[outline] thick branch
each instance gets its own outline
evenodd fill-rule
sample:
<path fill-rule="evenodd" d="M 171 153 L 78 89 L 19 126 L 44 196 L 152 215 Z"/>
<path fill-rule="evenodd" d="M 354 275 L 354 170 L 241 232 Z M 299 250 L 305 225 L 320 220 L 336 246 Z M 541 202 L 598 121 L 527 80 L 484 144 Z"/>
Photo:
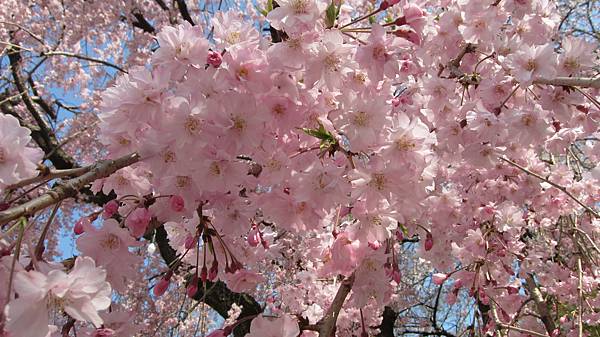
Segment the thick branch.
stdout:
<path fill-rule="evenodd" d="M 544 299 L 541 292 L 537 286 L 533 277 L 530 273 L 526 278 L 526 282 L 525 286 L 536 305 L 537 311 L 547 331 L 548 335 L 552 336 L 554 331 L 556 328 L 554 321 L 552 318 L 548 304 Z"/>
<path fill-rule="evenodd" d="M 89 171 L 79 177 L 64 182 L 40 196 L 25 203 L 7 210 L 0 212 L 0 225 L 3 225 L 22 216 L 29 216 L 47 207 L 67 198 L 76 196 L 86 185 L 91 183 L 98 179 L 106 177 L 120 169 L 128 166 L 140 160 L 140 156 L 135 153 L 113 160 L 107 160 L 101 161 L 90 167 Z"/>
<path fill-rule="evenodd" d="M 195 24 L 189 12 L 189 10 L 185 1 L 186 0 L 177 0 L 177 6 L 182 17 L 193 26 L 195 25 Z"/>
<path fill-rule="evenodd" d="M 382 321 L 379 326 L 380 332 L 376 337 L 394 337 L 394 330 L 395 324 L 398 314 L 390 306 L 386 306 L 383 313 L 382 317 Z"/>
<path fill-rule="evenodd" d="M 319 327 L 319 337 L 330 337 L 334 334 L 336 326 L 337 319 L 340 311 L 344 303 L 346 298 L 350 292 L 352 288 L 355 278 L 354 273 L 344 280 L 339 288 L 331 305 L 327 311 L 325 315 L 317 324 Z"/>
<path fill-rule="evenodd" d="M 152 34 L 156 33 L 155 32 L 155 29 L 145 18 L 142 13 L 138 12 L 134 12 L 133 15 L 136 20 L 132 22 L 133 26 L 141 29 L 145 32 Z"/>
<path fill-rule="evenodd" d="M 558 77 L 553 79 L 538 79 L 533 81 L 534 84 L 541 84 L 559 86 L 567 86 L 574 87 L 591 88 L 600 89 L 600 77 L 595 78 L 575 77 Z"/>

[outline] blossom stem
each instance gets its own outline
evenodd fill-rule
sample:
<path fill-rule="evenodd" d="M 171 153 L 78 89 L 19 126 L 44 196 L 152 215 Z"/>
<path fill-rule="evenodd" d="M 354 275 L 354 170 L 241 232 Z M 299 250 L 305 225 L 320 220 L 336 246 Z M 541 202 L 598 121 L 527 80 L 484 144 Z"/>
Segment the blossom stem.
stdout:
<path fill-rule="evenodd" d="M 381 7 L 377 9 L 354 20 L 347 24 L 339 28 L 340 30 L 347 27 L 355 24 L 369 18 L 370 17 L 377 14 L 382 11 Z"/>
<path fill-rule="evenodd" d="M 38 197 L 18 206 L 10 208 L 7 210 L 0 212 L 0 226 L 18 218 L 24 216 L 29 216 L 47 207 L 67 198 L 76 196 L 83 187 L 90 183 L 102 178 L 106 177 L 120 169 L 128 166 L 139 161 L 140 157 L 136 152 L 113 160 L 107 160 L 101 161 L 95 165 L 86 173 L 76 178 L 69 180 L 50 190 Z"/>
<path fill-rule="evenodd" d="M 11 265 L 7 290 L 6 301 L 10 301 L 12 289 L 12 286 L 16 262 L 19 259 L 21 246 L 25 230 L 25 224 L 26 220 L 23 216 L 19 221 L 19 232 L 15 248 L 13 259 Z"/>

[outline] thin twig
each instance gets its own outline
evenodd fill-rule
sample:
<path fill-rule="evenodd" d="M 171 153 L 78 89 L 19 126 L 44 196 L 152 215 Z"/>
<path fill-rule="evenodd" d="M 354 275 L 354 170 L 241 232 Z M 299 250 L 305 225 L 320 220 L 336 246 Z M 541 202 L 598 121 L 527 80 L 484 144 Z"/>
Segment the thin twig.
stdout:
<path fill-rule="evenodd" d="M 499 159 L 522 171 L 543 181 L 558 189 L 564 193 L 581 206 L 588 212 L 596 218 L 600 218 L 600 215 L 593 209 L 581 201 L 570 192 L 564 187 L 551 181 L 547 178 L 543 177 L 540 175 L 504 157 L 499 156 Z"/>

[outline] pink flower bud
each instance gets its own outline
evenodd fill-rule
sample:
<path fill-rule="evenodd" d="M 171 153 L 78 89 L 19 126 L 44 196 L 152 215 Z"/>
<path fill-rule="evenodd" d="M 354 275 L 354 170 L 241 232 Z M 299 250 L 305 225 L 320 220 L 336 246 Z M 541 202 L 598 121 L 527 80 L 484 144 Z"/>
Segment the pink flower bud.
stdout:
<path fill-rule="evenodd" d="M 267 241 L 263 239 L 261 239 L 261 245 L 262 245 L 264 249 L 269 249 L 269 245 Z"/>
<path fill-rule="evenodd" d="M 116 213 L 117 213 L 119 206 L 117 202 L 118 201 L 112 200 L 106 204 L 104 205 L 103 212 L 103 218 L 106 219 L 107 219 L 111 217 Z"/>
<path fill-rule="evenodd" d="M 89 226 L 90 225 L 90 221 L 88 217 L 82 217 L 84 218 L 80 218 L 76 223 L 73 229 L 75 235 L 80 235 L 85 232 L 85 227 Z"/>
<path fill-rule="evenodd" d="M 197 281 L 197 277 L 196 279 L 195 277 L 192 281 L 188 286 L 186 290 L 188 297 L 194 297 L 198 290 Z M 195 283 L 194 280 L 195 279 Z"/>
<path fill-rule="evenodd" d="M 403 235 L 403 234 L 400 230 L 396 230 L 395 234 L 396 238 L 399 242 L 402 242 L 404 238 Z"/>
<path fill-rule="evenodd" d="M 213 51 L 209 51 L 208 54 L 206 63 L 216 68 L 217 68 L 221 65 L 222 61 L 222 56 L 220 53 Z"/>
<path fill-rule="evenodd" d="M 447 274 L 440 273 L 436 273 L 432 275 L 432 279 L 433 283 L 437 285 L 441 285 L 447 280 L 448 276 Z"/>
<path fill-rule="evenodd" d="M 405 39 L 417 45 L 421 45 L 421 37 L 416 32 L 409 30 L 399 29 L 395 31 L 394 30 L 394 35 Z"/>
<path fill-rule="evenodd" d="M 146 231 L 151 219 L 151 214 L 149 210 L 145 208 L 137 208 L 127 217 L 126 221 L 126 225 L 129 229 L 132 236 L 138 238 L 142 236 Z"/>
<path fill-rule="evenodd" d="M 404 16 L 406 23 L 410 23 L 423 17 L 424 13 L 421 8 L 413 4 L 408 4 L 410 5 L 406 5 L 403 9 Z"/>
<path fill-rule="evenodd" d="M 398 284 L 400 283 L 401 279 L 401 274 L 399 270 L 397 269 L 396 269 L 392 271 L 392 280 L 393 280 Z"/>
<path fill-rule="evenodd" d="M 433 238 L 431 234 L 432 233 L 427 233 L 426 239 L 424 245 L 424 249 L 427 251 L 431 250 L 433 247 L 434 241 L 433 243 Z"/>
<path fill-rule="evenodd" d="M 369 247 L 374 250 L 378 250 L 381 246 L 381 242 L 380 244 L 379 241 L 375 240 L 377 241 L 372 242 L 368 242 L 368 247 Z"/>
<path fill-rule="evenodd" d="M 170 206 L 172 210 L 176 212 L 180 212 L 184 210 L 185 206 L 185 204 L 184 200 L 181 196 L 177 195 L 174 195 L 169 198 L 169 200 Z"/>
<path fill-rule="evenodd" d="M 153 293 L 156 297 L 160 297 L 161 296 L 165 293 L 168 288 L 170 284 L 170 277 L 168 278 L 164 277 L 166 278 L 161 278 L 161 280 L 155 285 L 153 289 Z"/>
<path fill-rule="evenodd" d="M 208 277 L 208 271 L 206 266 L 203 266 L 201 270 L 200 277 L 203 283 L 206 282 L 206 281 Z"/>
<path fill-rule="evenodd" d="M 380 5 L 379 10 L 381 11 L 386 10 L 390 6 L 387 0 L 385 0 L 380 3 Z"/>
<path fill-rule="evenodd" d="M 107 328 L 97 328 L 92 335 L 92 337 L 110 337 L 115 335 L 115 331 L 111 329 Z"/>
<path fill-rule="evenodd" d="M 257 247 L 261 242 L 261 236 L 260 232 L 256 226 L 253 226 L 248 234 L 247 240 L 248 244 L 252 247 Z"/>
<path fill-rule="evenodd" d="M 208 278 L 210 281 L 214 281 L 216 278 L 218 274 L 218 262 L 215 260 L 214 259 L 208 274 Z"/>

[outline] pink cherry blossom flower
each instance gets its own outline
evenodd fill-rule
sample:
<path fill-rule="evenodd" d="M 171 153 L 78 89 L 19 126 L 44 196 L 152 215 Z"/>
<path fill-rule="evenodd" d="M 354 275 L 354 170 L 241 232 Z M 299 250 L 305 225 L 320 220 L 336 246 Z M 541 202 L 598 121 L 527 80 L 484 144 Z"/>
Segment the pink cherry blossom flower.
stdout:
<path fill-rule="evenodd" d="M 225 278 L 228 286 L 232 291 L 239 292 L 248 292 L 254 290 L 259 283 L 264 282 L 265 278 L 257 273 L 245 269 L 241 269 L 232 274 L 226 274 Z"/>
<path fill-rule="evenodd" d="M 126 229 L 120 227 L 118 222 L 113 219 L 105 220 L 100 230 L 91 226 L 76 240 L 77 248 L 84 256 L 88 256 L 94 259 L 98 265 L 106 269 L 108 273 L 107 278 L 115 290 L 122 291 L 126 289 L 126 281 L 135 275 L 136 266 L 140 260 L 139 256 L 133 254 L 129 251 L 129 247 L 135 247 L 141 245 L 133 239 L 133 238 Z"/>
<path fill-rule="evenodd" d="M 0 116 L 0 192 L 8 185 L 13 184 L 23 179 L 34 177 L 36 174 L 37 163 L 41 161 L 43 154 L 40 149 L 28 147 L 31 138 L 29 129 L 20 126 L 17 118 L 7 114 L 2 113 Z"/>
<path fill-rule="evenodd" d="M 133 237 L 138 238 L 144 235 L 152 217 L 152 215 L 148 209 L 143 207 L 135 209 L 127 218 L 125 222 L 127 227 L 129 228 L 130 232 Z"/>
<path fill-rule="evenodd" d="M 185 204 L 184 199 L 180 196 L 178 195 L 174 195 L 169 198 L 169 202 L 172 210 L 176 212 L 180 212 L 184 210 L 185 206 Z"/>
<path fill-rule="evenodd" d="M 285 314 L 280 317 L 276 318 L 267 317 L 260 315 L 251 321 L 250 333 L 245 336 L 248 337 L 297 337 L 300 333 L 298 322 L 290 315 Z"/>
<path fill-rule="evenodd" d="M 77 320 L 91 322 L 98 328 L 103 322 L 97 311 L 109 308 L 111 301 L 111 288 L 109 283 L 105 281 L 106 277 L 106 271 L 96 266 L 94 260 L 88 257 L 77 257 L 73 270 L 68 274 L 61 270 L 52 270 L 46 275 L 36 271 L 21 271 L 16 273 L 14 285 L 18 298 L 9 302 L 6 308 L 7 317 L 6 330 L 16 335 L 36 337 L 44 337 L 54 328 L 48 324 L 48 315 L 49 306 L 55 306 Z"/>
<path fill-rule="evenodd" d="M 298 32 L 304 30 L 311 30 L 315 25 L 317 20 L 325 9 L 326 6 L 324 2 L 317 0 L 283 0 L 278 1 L 279 7 L 275 8 L 267 15 L 267 19 L 273 27 L 288 32 Z"/>

